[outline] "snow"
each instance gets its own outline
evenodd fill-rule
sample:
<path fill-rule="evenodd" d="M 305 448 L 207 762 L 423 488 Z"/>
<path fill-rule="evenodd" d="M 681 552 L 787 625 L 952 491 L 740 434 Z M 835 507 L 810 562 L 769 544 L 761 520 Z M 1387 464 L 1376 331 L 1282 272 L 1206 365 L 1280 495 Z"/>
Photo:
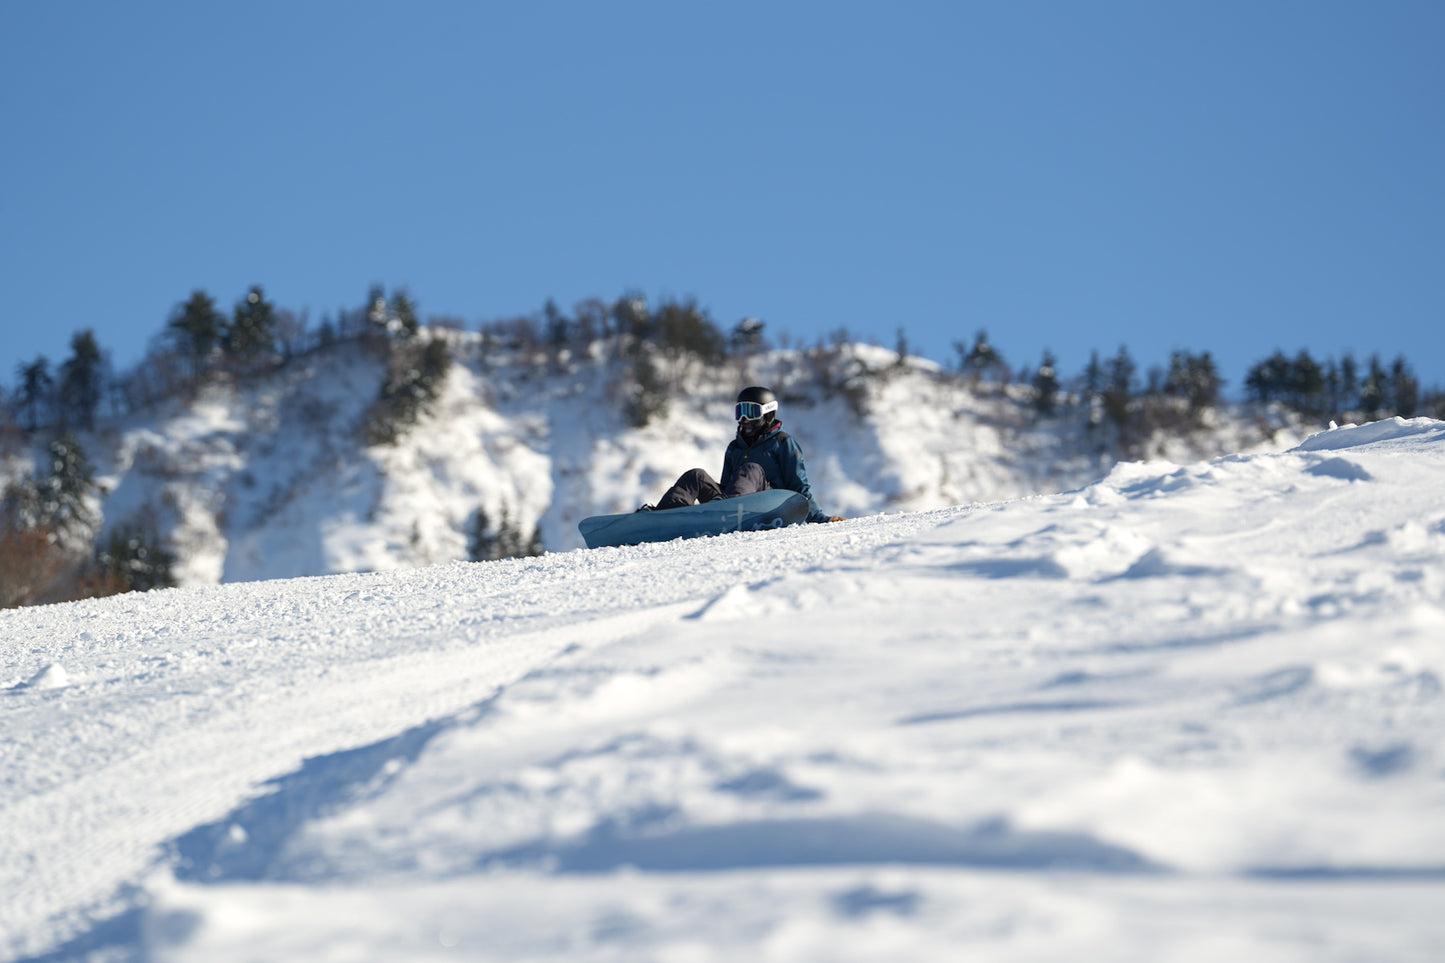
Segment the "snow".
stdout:
<path fill-rule="evenodd" d="M 6 959 L 343 960 L 1435 960 L 1445 936 L 1445 689 L 1445 422 L 1400 419 L 1324 432 L 1287 451 L 1123 464 L 1079 490 L 718 538 L 484 563 L 204 586 L 0 613 L 0 726 L 0 932 Z"/>
<path fill-rule="evenodd" d="M 362 429 L 386 372 L 385 350 L 344 341 L 300 357 L 266 376 L 212 380 L 193 398 L 177 398 L 81 438 L 104 490 L 94 506 L 108 527 L 136 520 L 155 530 L 176 557 L 175 578 L 182 587 L 350 572 L 387 571 L 467 559 L 471 522 L 480 509 L 494 525 L 504 518 L 525 537 L 536 527 L 543 547 L 554 552 L 582 547 L 576 522 L 588 515 L 628 511 L 657 500 L 682 471 L 699 466 L 717 474 L 734 429 L 730 411 L 739 384 L 767 383 L 785 399 L 780 417 L 805 451 L 810 478 L 825 512 L 853 517 L 888 511 L 918 511 L 1076 488 L 1105 474 L 1118 456 L 1107 429 L 1088 430 L 1080 409 L 1050 420 L 1033 416 L 1028 390 L 988 383 L 971 387 L 919 358 L 900 366 L 895 352 L 865 345 L 841 345 L 820 354 L 780 350 L 710 369 L 686 360 L 677 363 L 671 401 L 642 429 L 632 427 L 632 372 L 615 357 L 553 365 L 501 348 L 485 348 L 477 333 L 426 329 L 424 337 L 446 339 L 454 360 L 432 410 L 394 446 L 365 447 Z M 1304 438 L 1296 418 L 1225 405 L 1205 431 L 1160 430 L 1138 442 L 1141 452 L 1185 463 L 1226 454 L 1284 450 Z M 31 470 L 27 457 L 0 450 L 0 488 Z"/>
<path fill-rule="evenodd" d="M 63 688 L 70 684 L 69 674 L 60 663 L 51 663 L 31 677 L 27 684 L 31 687 L 43 689 L 56 689 Z"/>

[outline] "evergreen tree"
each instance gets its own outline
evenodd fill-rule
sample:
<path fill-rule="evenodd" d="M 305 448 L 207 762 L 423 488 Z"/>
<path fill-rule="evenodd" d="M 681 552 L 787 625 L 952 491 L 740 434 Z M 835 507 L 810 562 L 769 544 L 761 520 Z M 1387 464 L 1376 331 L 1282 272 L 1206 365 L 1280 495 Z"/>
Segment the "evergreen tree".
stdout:
<path fill-rule="evenodd" d="M 664 303 L 652 322 L 665 354 L 676 361 L 687 354 L 707 364 L 716 365 L 726 360 L 726 342 L 721 332 L 707 314 L 691 301 L 679 303 L 670 301 Z"/>
<path fill-rule="evenodd" d="M 369 334 L 384 335 L 388 333 L 388 327 L 390 319 L 390 311 L 383 287 L 379 285 L 373 285 L 369 290 L 366 303 L 367 307 L 365 314 L 367 326 L 366 330 Z"/>
<path fill-rule="evenodd" d="M 1183 397 L 1187 395 L 1188 387 L 1188 355 L 1184 352 L 1175 351 L 1171 353 L 1169 367 L 1163 386 L 1163 393 L 1170 397 Z"/>
<path fill-rule="evenodd" d="M 1188 366 L 1189 382 L 1189 391 L 1188 396 L 1190 409 L 1195 412 L 1217 405 L 1223 382 L 1211 353 L 1206 351 L 1199 355 L 1190 357 Z"/>
<path fill-rule="evenodd" d="M 378 397 L 369 414 L 364 432 L 367 443 L 380 445 L 393 444 L 418 421 L 436 399 L 453 360 L 446 341 L 436 336 L 419 348 L 415 343 L 395 343 L 391 346 L 392 358 Z"/>
<path fill-rule="evenodd" d="M 1171 354 L 1170 365 L 1163 387 L 1164 395 L 1186 399 L 1190 412 L 1196 414 L 1200 411 L 1216 404 L 1222 382 L 1211 354 L 1207 351 L 1197 355 L 1190 352 L 1175 352 Z"/>
<path fill-rule="evenodd" d="M 1357 362 L 1352 354 L 1347 352 L 1343 357 L 1340 364 L 1341 389 L 1342 401 L 1339 407 L 1340 411 L 1357 406 L 1360 387 Z"/>
<path fill-rule="evenodd" d="M 1301 349 L 1289 370 L 1287 401 L 1297 410 L 1305 414 L 1316 415 L 1322 412 L 1326 385 L 1324 371 L 1312 357 L 1308 350 Z"/>
<path fill-rule="evenodd" d="M 96 490 L 93 468 L 85 451 L 73 434 L 66 432 L 48 444 L 49 472 L 43 475 L 38 474 L 33 484 L 33 512 L 25 527 L 49 530 L 66 546 L 72 548 L 89 543 L 98 521 L 88 502 Z"/>
<path fill-rule="evenodd" d="M 1439 420 L 1445 420 L 1445 391 L 1437 387 L 1422 392 L 1416 416 L 1430 417 Z"/>
<path fill-rule="evenodd" d="M 422 351 L 420 369 L 422 379 L 428 390 L 428 401 L 434 400 L 439 394 L 441 386 L 451 367 L 452 358 L 447 341 L 440 337 L 435 337 L 428 341 Z"/>
<path fill-rule="evenodd" d="M 534 527 L 529 535 L 524 536 L 520 528 L 511 519 L 508 511 L 504 506 L 499 520 L 494 526 L 484 508 L 477 508 L 468 525 L 468 553 L 470 560 L 475 562 L 517 557 L 540 556 L 543 552 L 538 530 Z"/>
<path fill-rule="evenodd" d="M 1372 420 L 1378 418 L 1382 410 L 1389 406 L 1387 377 L 1379 358 L 1376 354 L 1370 358 L 1368 372 L 1361 386 L 1359 397 L 1360 406 L 1367 419 Z"/>
<path fill-rule="evenodd" d="M 74 335 L 71 342 L 71 356 L 62 366 L 60 373 L 60 397 L 62 421 L 68 426 L 86 429 L 92 428 L 103 389 L 103 356 L 92 330 L 86 329 Z"/>
<path fill-rule="evenodd" d="M 399 291 L 393 297 L 391 305 L 393 328 L 400 337 L 410 339 L 418 334 L 420 326 L 413 301 L 405 291 Z"/>
<path fill-rule="evenodd" d="M 176 556 L 162 545 L 153 525 L 139 522 L 128 522 L 115 527 L 109 534 L 104 548 L 97 553 L 97 563 L 102 573 L 121 591 L 147 591 L 158 588 L 175 587 L 173 569 L 176 563 Z"/>
<path fill-rule="evenodd" d="M 51 401 L 54 380 L 50 373 L 48 360 L 42 356 L 27 365 L 21 365 L 19 369 L 21 384 L 18 395 L 17 404 L 19 414 L 27 419 L 26 430 L 33 432 L 37 430 Z"/>
<path fill-rule="evenodd" d="M 1102 396 L 1105 414 L 1112 421 L 1121 427 L 1128 426 L 1130 419 L 1130 404 L 1134 394 L 1137 366 L 1125 346 L 1121 346 L 1115 357 L 1108 362 L 1107 375 L 1107 385 Z"/>
<path fill-rule="evenodd" d="M 575 305 L 573 310 L 578 341 L 584 346 L 589 348 L 599 339 L 607 337 L 609 329 L 609 310 L 605 302 L 595 298 L 589 298 Z"/>
<path fill-rule="evenodd" d="M 1057 376 L 1057 364 L 1052 352 L 1045 350 L 1041 363 L 1033 375 L 1032 384 L 1034 391 L 1033 409 L 1041 416 L 1047 417 L 1055 414 L 1060 387 Z"/>
<path fill-rule="evenodd" d="M 1253 400 L 1262 403 L 1281 400 L 1285 397 L 1291 378 L 1291 363 L 1281 350 L 1276 350 L 1269 358 L 1253 366 L 1248 372 L 1245 383 L 1247 394 Z"/>
<path fill-rule="evenodd" d="M 638 345 L 651 341 L 655 330 L 651 313 L 645 298 L 639 294 L 629 293 L 620 298 L 614 303 L 612 311 L 615 331 L 627 341 L 631 350 L 636 350 Z"/>
<path fill-rule="evenodd" d="M 244 366 L 248 366 L 275 352 L 276 322 L 274 306 L 266 299 L 262 288 L 258 285 L 251 288 L 244 299 L 236 303 L 231 323 L 224 333 L 222 346 L 227 355 Z"/>
<path fill-rule="evenodd" d="M 1408 418 L 1415 417 L 1419 410 L 1420 400 L 1420 387 L 1403 356 L 1398 356 L 1392 365 L 1390 378 L 1391 394 L 1395 413 L 1401 417 Z"/>
<path fill-rule="evenodd" d="M 1086 399 L 1092 402 L 1098 399 L 1102 396 L 1104 388 L 1104 373 L 1102 364 L 1097 350 L 1091 350 L 1090 358 L 1083 375 L 1083 393 Z"/>
<path fill-rule="evenodd" d="M 1345 407 L 1345 397 L 1340 366 L 1333 359 L 1329 359 L 1324 366 L 1324 400 L 1327 411 L 1332 414 L 1339 414 Z"/>
<path fill-rule="evenodd" d="M 214 300 L 202 290 L 195 290 L 187 302 L 176 310 L 168 324 L 168 328 L 180 354 L 191 362 L 193 379 L 199 380 L 204 376 L 215 350 L 219 347 L 226 332 L 226 318 L 216 307 Z"/>
<path fill-rule="evenodd" d="M 651 355 L 644 347 L 635 353 L 632 365 L 633 387 L 630 393 L 628 408 L 630 425 L 635 428 L 643 428 L 655 417 L 665 414 L 668 407 L 668 393 Z"/>
<path fill-rule="evenodd" d="M 1003 358 L 990 342 L 986 330 L 980 329 L 976 334 L 972 346 L 966 348 L 962 342 L 955 342 L 955 349 L 960 355 L 960 369 L 976 381 L 995 369 L 1004 366 Z"/>
<path fill-rule="evenodd" d="M 419 333 L 420 325 L 415 303 L 405 290 L 395 292 L 389 300 L 382 286 L 374 285 L 369 289 L 364 316 L 364 330 L 366 336 L 386 339 L 411 340 Z"/>
<path fill-rule="evenodd" d="M 489 517 L 484 508 L 478 508 L 472 515 L 467 528 L 468 542 L 468 558 L 474 562 L 493 560 L 498 557 L 495 553 L 495 539 Z"/>

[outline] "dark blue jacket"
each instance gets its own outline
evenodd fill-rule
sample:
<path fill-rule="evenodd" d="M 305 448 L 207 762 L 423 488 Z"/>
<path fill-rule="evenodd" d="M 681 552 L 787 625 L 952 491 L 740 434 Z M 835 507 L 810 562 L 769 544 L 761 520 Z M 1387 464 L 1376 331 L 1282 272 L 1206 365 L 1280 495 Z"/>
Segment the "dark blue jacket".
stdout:
<path fill-rule="evenodd" d="M 726 450 L 721 481 L 723 488 L 727 488 L 743 465 L 752 462 L 761 466 L 770 486 L 775 489 L 787 489 L 804 495 L 809 501 L 808 522 L 827 522 L 829 517 L 813 499 L 801 448 L 792 436 L 781 430 L 781 421 L 777 423 L 751 447 L 739 436 L 735 437 Z"/>

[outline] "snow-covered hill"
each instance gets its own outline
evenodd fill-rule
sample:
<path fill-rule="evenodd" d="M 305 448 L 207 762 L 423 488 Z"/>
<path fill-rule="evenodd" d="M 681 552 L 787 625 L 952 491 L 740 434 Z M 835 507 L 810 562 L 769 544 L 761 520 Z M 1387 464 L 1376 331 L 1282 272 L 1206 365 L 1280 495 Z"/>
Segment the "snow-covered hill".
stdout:
<path fill-rule="evenodd" d="M 1319 433 L 1291 451 L 1186 463 L 1127 463 L 1076 492 L 687 542 L 408 570 L 192 588 L 1 612 L 0 930 L 7 959 L 294 960 L 1436 960 L 1445 941 L 1445 690 L 1445 424 L 1419 418 Z"/>
<path fill-rule="evenodd" d="M 918 358 L 900 366 L 895 352 L 856 344 L 815 351 L 778 351 L 712 370 L 685 358 L 661 362 L 673 399 L 643 430 L 634 429 L 632 369 L 598 342 L 587 359 L 552 363 L 485 345 L 479 335 L 435 329 L 427 337 L 445 338 L 456 360 L 430 413 L 394 446 L 366 448 L 360 428 L 385 376 L 386 356 L 373 345 L 345 341 L 311 354 L 264 378 L 210 384 L 195 400 L 175 401 L 83 439 L 106 493 L 97 507 L 108 527 L 146 518 L 180 560 L 175 572 L 181 586 L 346 572 L 391 570 L 468 558 L 468 537 L 477 513 L 538 535 L 545 550 L 580 548 L 575 522 L 589 514 L 628 510 L 657 498 L 680 472 L 698 465 L 719 473 L 724 446 L 732 436 L 731 404 L 740 385 L 769 383 L 785 398 L 781 418 L 804 447 L 817 498 L 827 511 L 852 517 L 888 511 L 925 510 L 1075 488 L 1102 477 L 1122 454 L 1106 429 L 1086 430 L 1083 412 L 1039 420 L 1030 408 L 1027 388 L 970 384 Z M 1286 418 L 1225 406 L 1204 430 L 1161 433 L 1140 443 L 1138 451 L 1179 461 L 1290 447 L 1305 435 Z"/>

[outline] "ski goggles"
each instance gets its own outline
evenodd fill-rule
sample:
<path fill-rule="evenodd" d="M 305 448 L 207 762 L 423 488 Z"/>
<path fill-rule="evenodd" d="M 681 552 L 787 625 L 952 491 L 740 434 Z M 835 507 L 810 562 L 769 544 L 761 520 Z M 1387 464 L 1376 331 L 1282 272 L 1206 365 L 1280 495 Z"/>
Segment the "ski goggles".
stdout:
<path fill-rule="evenodd" d="M 748 421 L 761 419 L 767 414 L 776 411 L 778 406 L 775 401 L 764 404 L 752 402 L 740 402 L 735 405 L 735 420 L 740 421 L 748 420 Z"/>

